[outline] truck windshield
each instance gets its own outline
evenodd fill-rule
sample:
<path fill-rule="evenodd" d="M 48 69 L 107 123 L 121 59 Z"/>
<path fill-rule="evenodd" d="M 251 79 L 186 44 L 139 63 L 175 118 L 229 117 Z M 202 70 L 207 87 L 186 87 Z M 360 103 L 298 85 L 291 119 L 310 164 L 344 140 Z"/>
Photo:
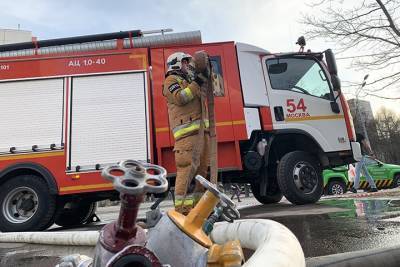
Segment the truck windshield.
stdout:
<path fill-rule="evenodd" d="M 314 60 L 309 58 L 277 58 L 275 59 L 268 59 L 266 63 L 272 88 L 278 90 L 289 90 L 331 100 L 331 91 L 325 74 L 318 63 Z"/>

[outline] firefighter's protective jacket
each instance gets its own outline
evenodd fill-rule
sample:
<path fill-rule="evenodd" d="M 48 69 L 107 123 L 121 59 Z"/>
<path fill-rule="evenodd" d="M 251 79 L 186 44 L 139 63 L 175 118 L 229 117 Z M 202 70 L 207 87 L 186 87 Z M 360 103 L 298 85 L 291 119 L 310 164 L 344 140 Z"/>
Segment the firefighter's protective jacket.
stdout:
<path fill-rule="evenodd" d="M 195 81 L 190 83 L 182 77 L 176 74 L 171 74 L 166 77 L 164 84 L 163 94 L 167 99 L 170 126 L 172 130 L 175 140 L 178 140 L 184 137 L 197 133 L 200 128 L 201 119 L 204 119 L 205 128 L 208 128 L 209 123 L 207 119 L 208 115 L 206 108 L 202 102 L 201 104 L 200 87 Z M 205 111 L 205 116 L 202 118 L 202 104 Z"/>

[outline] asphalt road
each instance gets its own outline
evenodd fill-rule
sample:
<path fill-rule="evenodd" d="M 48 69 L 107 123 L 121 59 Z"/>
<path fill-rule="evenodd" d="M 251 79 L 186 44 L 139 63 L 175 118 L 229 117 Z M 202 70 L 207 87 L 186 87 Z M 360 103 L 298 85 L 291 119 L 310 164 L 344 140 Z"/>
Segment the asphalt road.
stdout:
<path fill-rule="evenodd" d="M 371 194 L 355 194 L 348 193 L 341 197 L 325 197 L 315 204 L 299 206 L 295 206 L 284 200 L 277 204 L 269 205 L 261 205 L 253 198 L 244 198 L 242 202 L 238 203 L 242 218 L 261 218 L 275 220 L 287 226 L 297 237 L 307 258 L 338 253 L 369 249 L 390 247 L 400 243 L 400 190 L 389 190 Z M 61 256 L 78 253 L 93 256 L 94 247 L 68 247 L 46 246 L 26 244 L 0 244 L 0 266 L 54 266 L 59 260 Z M 72 229 L 65 229 L 54 226 L 48 231 L 89 230 L 95 230 L 100 229 L 107 223 L 117 219 L 119 206 L 112 206 L 99 208 L 97 214 L 101 220 L 101 222 Z M 143 203 L 138 216 L 143 218 L 151 203 Z M 172 201 L 164 201 L 161 206 L 162 210 L 169 210 L 172 206 Z"/>

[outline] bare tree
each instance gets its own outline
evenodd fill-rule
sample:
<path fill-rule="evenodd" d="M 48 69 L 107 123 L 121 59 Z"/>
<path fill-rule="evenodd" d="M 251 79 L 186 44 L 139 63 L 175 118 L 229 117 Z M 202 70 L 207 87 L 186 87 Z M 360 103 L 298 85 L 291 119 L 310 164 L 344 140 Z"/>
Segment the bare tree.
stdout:
<path fill-rule="evenodd" d="M 400 164 L 400 119 L 398 115 L 391 110 L 383 108 L 378 112 L 375 120 L 371 121 L 367 124 L 367 129 L 371 145 L 376 155 L 382 160 L 387 162 L 392 163 Z"/>
<path fill-rule="evenodd" d="M 354 54 L 346 59 L 352 59 L 352 65 L 357 68 L 370 72 L 379 71 L 379 78 L 371 81 L 363 89 L 364 96 L 368 95 L 390 99 L 400 99 L 400 94 L 391 96 L 382 96 L 381 91 L 387 88 L 394 88 L 397 92 L 400 87 L 400 30 L 399 26 L 400 6 L 400 0 L 373 0 L 351 1 L 354 5 L 350 6 L 342 0 L 321 0 L 317 3 L 311 4 L 310 14 L 304 16 L 303 21 L 308 27 L 306 34 L 309 38 L 321 38 L 327 41 L 336 43 L 339 47 L 339 52 L 350 52 Z M 357 84 L 349 86 L 359 86 Z"/>

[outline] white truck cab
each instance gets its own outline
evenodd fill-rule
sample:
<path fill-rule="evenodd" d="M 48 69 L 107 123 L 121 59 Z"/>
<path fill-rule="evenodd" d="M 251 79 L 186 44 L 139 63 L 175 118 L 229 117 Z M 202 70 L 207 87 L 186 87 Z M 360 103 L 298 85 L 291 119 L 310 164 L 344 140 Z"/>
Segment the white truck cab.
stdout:
<path fill-rule="evenodd" d="M 253 191 L 260 202 L 266 203 L 275 202 L 273 198 L 282 193 L 293 203 L 301 204 L 315 202 L 322 193 L 322 184 L 321 171 L 327 167 L 357 161 L 361 155 L 359 144 L 355 140 L 355 135 L 351 117 L 347 103 L 340 91 L 340 81 L 337 75 L 337 70 L 335 60 L 331 49 L 321 53 L 304 52 L 272 54 L 266 50 L 247 44 L 237 43 L 236 47 L 240 72 L 249 144 L 264 142 L 267 155 L 264 163 L 265 168 L 257 181 L 253 183 Z M 249 150 L 245 157 L 245 166 L 251 170 L 255 165 L 255 155 L 251 152 L 255 148 L 249 145 Z"/>

